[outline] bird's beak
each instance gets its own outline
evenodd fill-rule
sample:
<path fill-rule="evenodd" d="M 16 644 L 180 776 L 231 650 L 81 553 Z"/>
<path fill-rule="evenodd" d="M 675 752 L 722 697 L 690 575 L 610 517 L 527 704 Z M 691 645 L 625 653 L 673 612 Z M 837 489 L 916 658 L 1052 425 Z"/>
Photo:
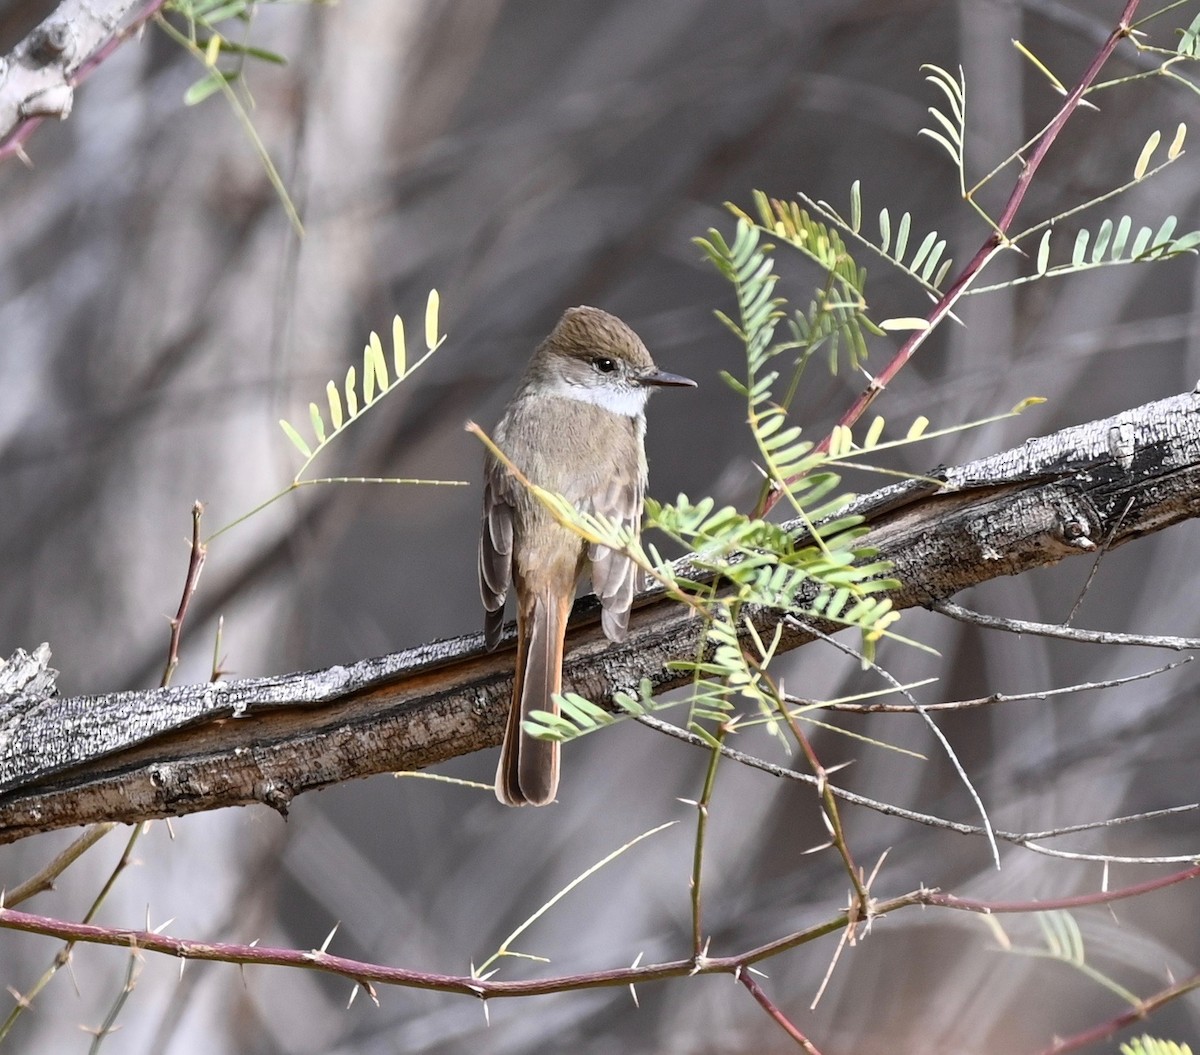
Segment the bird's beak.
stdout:
<path fill-rule="evenodd" d="M 683 376 L 657 370 L 647 372 L 637 375 L 637 381 L 640 385 L 662 387 L 697 387 L 697 383 L 693 380 Z"/>

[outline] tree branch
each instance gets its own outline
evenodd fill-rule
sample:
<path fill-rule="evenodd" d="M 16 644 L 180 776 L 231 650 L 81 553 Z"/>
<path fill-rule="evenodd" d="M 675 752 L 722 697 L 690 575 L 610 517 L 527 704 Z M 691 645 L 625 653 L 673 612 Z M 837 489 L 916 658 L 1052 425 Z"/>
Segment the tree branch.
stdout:
<path fill-rule="evenodd" d="M 137 0 L 65 0 L 5 57 L 0 57 L 0 161 L 18 152 L 40 122 L 50 116 L 65 121 L 72 109 L 75 86 L 88 76 L 117 46 L 134 33 L 163 6 L 164 0 L 146 0 L 134 15 L 126 19 Z"/>
<path fill-rule="evenodd" d="M 422 768 L 499 743 L 511 689 L 512 645 L 494 654 L 484 653 L 480 634 L 474 634 L 321 671 L 63 700 L 27 694 L 0 706 L 0 842 L 10 842 L 32 833 L 99 821 L 134 821 L 256 802 L 284 811 L 296 793 L 378 773 Z M 1200 397 L 1193 391 L 1028 442 L 1020 447 L 937 474 L 880 489 L 850 507 L 871 526 L 867 538 L 903 585 L 891 596 L 899 608 L 931 604 L 979 582 L 1094 552 L 1100 544 L 1115 546 L 1200 514 Z M 602 701 L 648 677 L 656 692 L 684 683 L 687 676 L 664 670 L 664 662 L 693 657 L 701 625 L 688 610 L 653 591 L 639 598 L 626 643 L 614 646 L 604 639 L 592 598 L 577 604 L 569 632 L 563 688 Z M 794 627 L 784 627 L 780 649 L 795 648 L 812 638 Z M 750 613 L 762 633 L 772 632 L 780 613 L 761 609 Z M 828 624 L 813 624 L 824 633 L 838 629 Z"/>

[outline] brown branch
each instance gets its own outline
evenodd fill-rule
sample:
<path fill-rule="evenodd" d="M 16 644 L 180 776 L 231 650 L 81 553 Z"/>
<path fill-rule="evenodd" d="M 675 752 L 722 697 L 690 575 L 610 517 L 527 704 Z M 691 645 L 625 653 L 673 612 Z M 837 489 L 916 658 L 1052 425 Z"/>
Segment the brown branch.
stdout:
<path fill-rule="evenodd" d="M 183 627 L 191 600 L 196 590 L 207 555 L 207 547 L 201 536 L 201 523 L 204 507 L 200 501 L 195 501 L 192 512 L 193 528 L 188 566 L 180 602 L 176 615 L 170 621 L 171 630 L 168 651 L 168 657 L 161 681 L 161 687 L 165 688 L 169 685 L 179 662 L 179 647 Z"/>
<path fill-rule="evenodd" d="M 1195 975 L 1190 978 L 1170 986 L 1149 997 L 1139 1001 L 1136 1005 L 1102 1023 L 1067 1038 L 1058 1039 L 1049 1047 L 1043 1050 L 1039 1055 L 1063 1055 L 1068 1052 L 1076 1051 L 1108 1038 L 1121 1029 L 1148 1018 L 1152 1013 L 1168 1003 L 1200 988 L 1200 975 Z"/>
<path fill-rule="evenodd" d="M 484 652 L 478 634 L 314 672 L 95 697 L 33 700 L 0 711 L 0 843 L 35 832 L 98 821 L 133 821 L 259 801 L 282 811 L 302 791 L 376 773 L 423 768 L 499 742 L 511 687 L 512 651 Z M 898 608 L 929 604 L 979 582 L 1093 552 L 1121 517 L 1113 547 L 1200 514 L 1200 396 L 1188 393 L 1027 442 L 1018 448 L 941 472 L 941 487 L 926 478 L 886 487 L 849 507 L 871 526 L 863 541 L 892 563 L 902 585 L 891 597 Z M 664 662 L 693 657 L 701 624 L 690 611 L 652 592 L 639 598 L 626 643 L 612 647 L 601 633 L 593 600 L 581 602 L 571 623 L 564 687 L 601 701 L 648 678 L 656 692 L 685 682 L 687 675 L 664 670 Z M 1134 436 L 1134 458 L 1121 465 L 1108 452 L 1109 431 L 1120 425 Z M 785 650 L 807 643 L 812 635 L 785 625 L 779 647 Z M 763 635 L 773 634 L 779 612 L 748 611 Z M 817 623 L 822 634 L 838 628 Z"/>
<path fill-rule="evenodd" d="M 767 995 L 754 978 L 749 969 L 737 973 L 737 979 L 751 994 L 767 1013 L 784 1031 L 792 1039 L 809 1055 L 820 1055 L 819 1051 L 782 1012 Z"/>

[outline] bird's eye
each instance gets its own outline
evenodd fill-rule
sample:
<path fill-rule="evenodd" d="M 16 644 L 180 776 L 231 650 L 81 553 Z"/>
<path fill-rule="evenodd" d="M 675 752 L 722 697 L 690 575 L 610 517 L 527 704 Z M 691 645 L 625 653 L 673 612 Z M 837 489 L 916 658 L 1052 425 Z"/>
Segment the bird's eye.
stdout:
<path fill-rule="evenodd" d="M 603 374 L 608 374 L 612 373 L 617 369 L 617 365 L 614 359 L 607 357 L 595 357 L 592 361 L 593 367 L 599 372 Z"/>

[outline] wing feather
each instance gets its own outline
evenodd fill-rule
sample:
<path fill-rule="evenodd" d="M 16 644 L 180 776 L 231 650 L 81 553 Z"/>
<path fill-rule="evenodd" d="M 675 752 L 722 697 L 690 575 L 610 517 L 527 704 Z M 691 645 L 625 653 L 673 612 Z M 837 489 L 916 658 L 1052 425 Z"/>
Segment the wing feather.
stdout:
<path fill-rule="evenodd" d="M 485 462 L 483 506 L 479 551 L 479 577 L 481 598 L 485 609 L 485 643 L 490 651 L 498 645 L 501 635 L 505 602 L 511 583 L 512 569 L 514 504 L 512 491 L 513 481 L 503 466 L 489 456 Z"/>
<path fill-rule="evenodd" d="M 636 564 L 622 554 L 604 546 L 591 545 L 587 553 L 592 566 L 592 585 L 602 604 L 602 629 L 610 641 L 619 642 L 626 639 L 630 608 L 636 588 L 638 570 Z M 619 476 L 614 478 L 606 490 L 591 502 L 593 512 L 606 516 L 636 534 L 640 526 L 645 488 L 641 480 L 627 476 Z"/>

